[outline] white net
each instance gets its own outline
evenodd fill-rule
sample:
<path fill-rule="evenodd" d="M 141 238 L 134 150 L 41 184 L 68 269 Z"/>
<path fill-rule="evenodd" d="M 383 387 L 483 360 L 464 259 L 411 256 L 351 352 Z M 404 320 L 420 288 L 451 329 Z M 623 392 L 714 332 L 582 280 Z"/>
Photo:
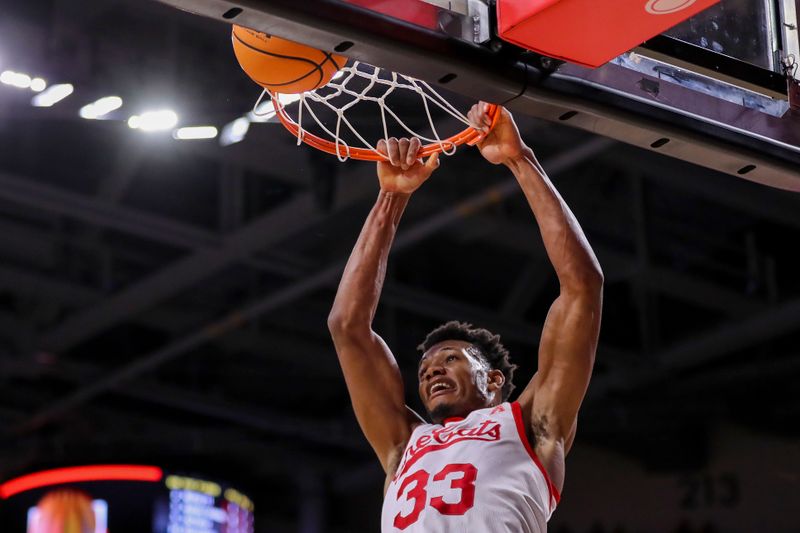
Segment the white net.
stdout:
<path fill-rule="evenodd" d="M 457 145 L 449 139 L 453 134 L 447 135 L 446 127 L 456 124 L 460 131 L 470 126 L 467 117 L 424 81 L 356 61 L 340 70 L 330 83 L 319 89 L 297 95 L 276 94 L 265 90 L 255 105 L 253 113 L 257 117 L 281 112 L 296 128 L 298 145 L 302 142 L 312 126 L 307 121 L 313 121 L 314 136 L 326 137 L 334 144 L 336 157 L 343 162 L 349 160 L 354 146 L 380 155 L 375 146 L 353 124 L 346 114 L 358 105 L 363 103 L 377 106 L 382 126 L 381 137 L 387 141 L 393 131 L 399 131 L 401 135 L 419 137 L 423 142 L 437 146 L 441 152 L 450 155 L 455 153 Z M 419 124 L 409 124 L 413 121 L 420 122 L 419 113 L 415 112 L 408 117 L 403 117 L 392 109 L 391 100 L 401 92 L 416 98 L 422 103 L 425 119 Z M 267 93 L 272 99 L 268 112 L 260 111 L 261 103 Z M 287 104 L 297 102 L 297 109 L 292 113 L 287 112 Z M 442 121 L 442 115 L 448 120 Z"/>

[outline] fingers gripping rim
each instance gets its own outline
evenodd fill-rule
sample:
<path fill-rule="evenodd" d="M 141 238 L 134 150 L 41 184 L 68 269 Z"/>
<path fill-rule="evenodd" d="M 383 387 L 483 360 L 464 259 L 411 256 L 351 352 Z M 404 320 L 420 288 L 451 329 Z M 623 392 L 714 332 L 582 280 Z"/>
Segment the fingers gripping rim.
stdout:
<path fill-rule="evenodd" d="M 302 142 L 324 152 L 337 156 L 342 162 L 350 158 L 365 161 L 384 161 L 388 159 L 378 152 L 368 148 L 351 147 L 341 142 L 336 143 L 322 138 L 303 129 L 288 115 L 278 97 L 278 93 L 268 91 L 272 99 L 277 117 L 283 126 Z M 465 144 L 472 146 L 479 143 L 487 134 L 469 126 L 463 131 L 444 140 L 440 143 L 432 143 L 422 146 L 419 153 L 420 158 L 425 158 L 436 152 L 443 152 L 449 148 Z M 499 107 L 495 104 L 489 104 L 487 111 L 488 116 L 493 120 L 489 131 L 493 129 L 500 115 Z"/>
<path fill-rule="evenodd" d="M 484 140 L 495 127 L 502 113 L 502 111 L 497 104 L 489 104 L 489 108 L 487 109 L 487 113 L 491 119 L 491 123 L 488 130 L 486 132 L 482 132 L 475 130 L 479 135 L 473 139 L 466 142 L 470 146 L 474 146 Z"/>

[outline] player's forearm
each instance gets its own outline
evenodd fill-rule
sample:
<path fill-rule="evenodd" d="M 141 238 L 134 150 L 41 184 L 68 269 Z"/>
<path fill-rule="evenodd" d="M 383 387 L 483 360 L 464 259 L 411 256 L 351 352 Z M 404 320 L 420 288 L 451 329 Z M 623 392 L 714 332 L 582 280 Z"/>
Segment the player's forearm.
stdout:
<path fill-rule="evenodd" d="M 554 186 L 537 160 L 532 150 L 526 149 L 523 156 L 507 163 L 520 184 L 537 221 L 548 257 L 553 265 L 562 286 L 595 286 L 602 285 L 603 277 L 600 265 L 577 220 Z"/>
<path fill-rule="evenodd" d="M 345 268 L 328 321 L 332 332 L 344 333 L 355 330 L 368 331 L 376 311 L 384 281 L 388 256 L 401 217 L 410 195 L 380 191 L 375 205 L 369 214 Z"/>

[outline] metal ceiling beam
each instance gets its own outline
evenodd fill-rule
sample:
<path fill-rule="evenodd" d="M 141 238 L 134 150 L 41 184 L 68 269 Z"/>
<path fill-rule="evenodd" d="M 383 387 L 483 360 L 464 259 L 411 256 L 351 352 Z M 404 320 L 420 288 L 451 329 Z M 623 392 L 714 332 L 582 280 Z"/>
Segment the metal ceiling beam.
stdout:
<path fill-rule="evenodd" d="M 685 192 L 763 219 L 795 229 L 800 229 L 800 195 L 794 193 L 758 185 L 744 180 L 732 179 L 728 176 L 704 169 L 688 163 L 666 157 L 658 157 L 624 145 L 618 145 L 609 153 L 602 156 L 602 160 L 616 167 L 622 164 L 632 170 L 636 170 L 643 177 L 667 187 Z"/>
<path fill-rule="evenodd" d="M 0 172 L 0 198 L 30 207 L 34 209 L 47 211 L 140 237 L 156 242 L 173 245 L 179 248 L 193 249 L 199 245 L 211 248 L 219 247 L 221 243 L 220 237 L 212 233 L 172 220 L 138 210 L 124 207 L 109 201 L 61 190 L 51 186 L 43 185 L 31 179 Z"/>
<path fill-rule="evenodd" d="M 550 262 L 537 257 L 531 257 L 509 291 L 501 307 L 501 315 L 508 317 L 520 316 L 529 308 L 533 301 L 553 278 L 555 273 Z"/>
<path fill-rule="evenodd" d="M 669 385 L 669 394 L 677 396 L 684 396 L 688 394 L 703 394 L 719 396 L 721 389 L 728 388 L 738 393 L 747 383 L 752 383 L 757 386 L 791 378 L 800 373 L 800 356 L 796 355 L 766 360 L 755 359 L 746 363 L 733 366 L 726 366 L 725 371 L 714 370 L 686 377 L 675 383 Z"/>
<path fill-rule="evenodd" d="M 334 479 L 352 467 L 341 460 L 340 454 L 334 458 L 330 453 L 269 442 L 261 436 L 252 434 L 229 427 L 197 426 L 178 421 L 161 421 L 146 415 L 98 406 L 94 406 L 83 414 L 97 427 L 95 434 L 101 437 L 87 441 L 83 433 L 70 434 L 68 427 L 37 441 L 35 446 L 28 445 L 2 446 L 0 454 L 0 481 L 16 474 L 34 469 L 42 464 L 63 461 L 87 460 L 98 454 L 127 456 L 145 453 L 189 455 L 249 458 L 256 458 L 247 473 L 251 476 L 291 475 L 299 464 L 307 465 L 315 471 L 329 473 Z M 12 420 L 24 417 L 24 413 L 14 409 L 0 410 L 0 416 L 6 416 Z M 359 447 L 353 451 L 369 454 L 365 439 L 358 437 Z M 336 442 L 320 442 L 324 450 L 329 450 Z"/>
<path fill-rule="evenodd" d="M 654 364 L 611 375 L 598 377 L 590 388 L 589 393 L 591 397 L 603 396 L 613 390 L 632 390 L 647 386 L 655 382 L 665 380 L 680 372 L 716 361 L 731 353 L 746 350 L 756 344 L 796 330 L 800 327 L 800 299 L 795 299 L 738 322 L 729 323 L 689 339 L 656 355 Z"/>
<path fill-rule="evenodd" d="M 647 288 L 705 308 L 709 308 L 740 315 L 750 314 L 763 308 L 763 303 L 710 281 L 704 280 L 663 267 L 650 264 L 644 267 L 638 264 L 633 255 L 593 242 L 592 246 L 607 273 L 607 281 L 628 279 L 635 275 L 639 276 Z M 477 214 L 469 223 L 485 227 L 495 227 L 490 237 L 493 243 L 517 250 L 530 255 L 544 257 L 544 252 L 538 241 L 538 236 L 533 236 L 534 227 Z"/>
<path fill-rule="evenodd" d="M 329 446 L 354 451 L 367 451 L 366 444 L 343 420 L 330 420 L 306 419 L 282 412 L 238 404 L 173 386 L 144 381 L 121 384 L 113 392 L 122 396 L 227 422 L 234 425 L 284 437 L 301 439 L 307 443 Z M 7 364 L 3 364 L 0 368 L 12 375 L 45 376 L 77 385 L 102 376 L 103 371 L 89 364 L 72 362 L 59 362 L 52 364 L 42 364 L 12 360 Z"/>
<path fill-rule="evenodd" d="M 282 361 L 295 361 L 297 352 L 320 361 L 331 359 L 329 365 L 322 362 L 316 366 L 316 370 L 327 376 L 339 375 L 339 368 L 326 345 L 295 337 L 290 338 L 258 332 L 245 331 L 235 336 L 230 336 L 216 340 L 226 350 L 265 354 L 274 359 Z M 6 290 L 19 294 L 54 300 L 63 305 L 82 307 L 94 306 L 104 298 L 100 291 L 70 283 L 54 280 L 43 275 L 5 266 L 0 266 L 0 289 Z M 135 322 L 176 335 L 185 333 L 188 323 L 193 327 L 206 321 L 207 313 L 168 307 L 158 307 L 136 317 Z M 27 325 L 22 319 L 18 319 L 19 323 Z"/>
<path fill-rule="evenodd" d="M 131 185 L 144 160 L 145 152 L 145 148 L 142 144 L 122 143 L 118 146 L 113 167 L 107 178 L 101 181 L 96 195 L 101 199 L 114 204 L 118 204 L 124 196 Z"/>
<path fill-rule="evenodd" d="M 455 318 L 459 317 L 473 321 L 495 330 L 507 332 L 505 337 L 523 343 L 536 345 L 538 341 L 537 331 L 530 331 L 530 324 L 509 320 L 499 320 L 494 311 L 443 298 L 412 287 L 394 287 L 392 283 L 387 283 L 385 302 L 423 315 L 439 319 Z M 85 306 L 96 304 L 103 297 L 101 292 L 68 284 L 54 282 L 42 276 L 38 276 L 8 268 L 0 268 L 0 284 L 5 281 L 10 289 L 17 290 L 21 288 L 31 294 L 39 295 L 44 294 L 60 296 L 62 302 L 75 303 L 77 293 L 83 297 L 77 302 Z M 186 321 L 179 310 L 154 309 L 155 315 L 145 317 L 144 322 L 161 328 L 165 325 L 174 324 Z M 227 338 L 222 344 L 226 349 L 241 349 L 253 351 L 259 343 L 266 347 L 270 342 L 261 335 L 249 335 L 246 340 L 240 336 Z M 297 265 L 289 270 L 293 279 L 312 272 L 305 266 L 303 269 Z M 308 346 L 297 349 L 306 354 L 322 352 L 322 346 L 315 346 L 312 351 Z M 525 229 L 535 242 L 535 227 Z M 338 373 L 338 367 L 334 364 L 330 370 Z M 39 232 L 38 238 L 46 236 L 46 232 Z M 179 334 L 183 331 L 172 328 L 173 333 Z M 15 225 L 14 232 L 19 233 L 19 228 Z M 276 350 L 273 344 L 270 349 Z"/>
<path fill-rule="evenodd" d="M 62 414 L 117 386 L 182 355 L 187 352 L 242 326 L 246 322 L 295 300 L 333 281 L 340 276 L 347 259 L 343 259 L 277 291 L 252 304 L 208 325 L 195 333 L 171 343 L 156 351 L 146 354 L 111 372 L 95 382 L 79 388 L 58 401 L 44 407 L 33 415 L 23 424 L 17 427 L 15 431 L 28 432 L 47 424 Z M 519 192 L 519 186 L 516 179 L 511 178 L 498 185 L 490 187 L 408 228 L 397 236 L 393 249 L 397 252 L 437 232 L 451 224 Z M 578 165 L 608 149 L 611 141 L 598 138 L 560 153 L 551 159 L 543 162 L 543 166 L 554 176 Z"/>
<path fill-rule="evenodd" d="M 91 224 L 128 233 L 151 241 L 186 249 L 199 249 L 218 248 L 223 245 L 222 237 L 213 232 L 207 231 L 169 219 L 138 210 L 117 205 L 115 199 L 105 200 L 65 191 L 22 177 L 0 172 L 0 198 L 37 210 L 43 210 L 76 219 Z M 283 275 L 292 272 L 291 266 L 278 259 L 266 258 L 253 259 L 246 257 L 243 261 L 256 268 Z M 87 237 L 84 244 L 88 247 L 96 247 L 96 242 Z M 31 229 L 25 229 L 29 234 L 42 233 Z"/>
<path fill-rule="evenodd" d="M 102 293 L 92 289 L 78 286 L 74 284 L 60 281 L 19 269 L 0 265 L 0 288 L 7 290 L 39 296 L 44 296 L 55 299 L 63 303 L 78 306 L 85 306 L 93 304 L 102 298 Z"/>
<path fill-rule="evenodd" d="M 444 321 L 451 320 L 467 321 L 501 335 L 503 341 L 538 347 L 543 327 L 535 323 L 504 316 L 497 311 L 473 305 L 469 303 L 434 294 L 414 287 L 394 282 L 385 284 L 382 296 L 382 302 L 413 312 L 419 315 Z M 599 353 L 611 366 L 629 361 L 633 358 L 633 354 L 602 344 L 598 348 Z M 535 353 L 529 357 L 535 358 Z"/>
<path fill-rule="evenodd" d="M 41 337 L 40 344 L 43 349 L 54 351 L 63 351 L 78 343 L 136 313 L 185 290 L 232 263 L 245 260 L 253 253 L 279 244 L 296 233 L 315 224 L 324 222 L 329 215 L 317 209 L 313 193 L 301 193 L 292 199 L 222 239 L 217 246 L 197 250 L 188 256 L 171 264 L 145 279 L 126 288 L 106 301 L 69 318 Z M 359 186 L 360 182 L 354 179 L 352 186 L 345 188 L 339 202 L 339 207 L 353 204 L 366 196 L 371 187 Z"/>

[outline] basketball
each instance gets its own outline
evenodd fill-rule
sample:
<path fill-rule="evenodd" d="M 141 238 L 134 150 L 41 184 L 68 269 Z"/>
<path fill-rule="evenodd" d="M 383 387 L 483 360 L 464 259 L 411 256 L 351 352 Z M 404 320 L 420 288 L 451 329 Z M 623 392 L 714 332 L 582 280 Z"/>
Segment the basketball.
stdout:
<path fill-rule="evenodd" d="M 253 81 L 267 89 L 281 93 L 300 93 L 316 89 L 326 85 L 339 70 L 346 65 L 347 58 L 304 45 L 239 26 L 233 25 L 232 39 L 235 55 L 241 67 Z"/>

